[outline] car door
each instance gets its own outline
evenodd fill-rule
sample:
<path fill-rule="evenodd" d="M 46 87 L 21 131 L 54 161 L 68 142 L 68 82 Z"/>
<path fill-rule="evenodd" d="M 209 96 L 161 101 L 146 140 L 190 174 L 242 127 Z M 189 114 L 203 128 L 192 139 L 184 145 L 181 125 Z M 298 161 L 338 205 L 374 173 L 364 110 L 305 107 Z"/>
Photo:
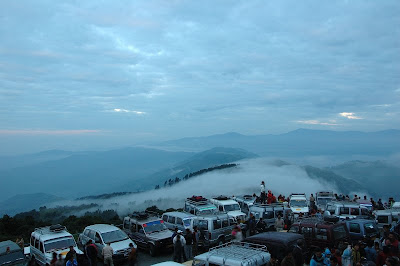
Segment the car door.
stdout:
<path fill-rule="evenodd" d="M 348 222 L 349 226 L 348 227 L 351 240 L 356 241 L 354 240 L 358 240 L 362 238 L 362 233 L 360 224 L 355 222 Z"/>
<path fill-rule="evenodd" d="M 90 238 L 93 237 L 93 242 L 96 246 L 98 251 L 98 255 L 101 259 L 102 257 L 102 251 L 104 247 L 104 245 L 103 241 L 99 232 L 92 230 L 89 234 Z"/>
<path fill-rule="evenodd" d="M 143 228 L 141 224 L 136 224 L 135 222 L 135 229 L 136 231 L 132 233 L 133 238 L 132 239 L 137 245 L 143 249 L 146 249 L 147 247 L 147 239 Z"/>

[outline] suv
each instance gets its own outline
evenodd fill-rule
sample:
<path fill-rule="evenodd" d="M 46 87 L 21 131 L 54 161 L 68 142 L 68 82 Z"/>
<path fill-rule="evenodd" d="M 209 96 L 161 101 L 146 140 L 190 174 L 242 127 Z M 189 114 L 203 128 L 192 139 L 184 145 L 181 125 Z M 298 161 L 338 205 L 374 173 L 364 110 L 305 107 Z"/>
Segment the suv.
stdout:
<path fill-rule="evenodd" d="M 339 217 L 340 220 L 353 219 L 357 218 L 359 216 L 370 216 L 370 211 L 365 207 L 357 203 L 349 201 L 332 201 L 326 205 L 324 216 L 334 216 Z"/>
<path fill-rule="evenodd" d="M 275 230 L 275 221 L 278 216 L 281 216 L 283 220 L 286 216 L 290 216 L 292 215 L 292 211 L 291 210 L 286 204 L 282 203 L 264 204 L 258 203 L 254 203 L 254 205 L 250 207 L 250 213 L 254 215 L 258 222 L 259 218 L 263 218 L 264 223 L 265 223 L 268 230 Z"/>
<path fill-rule="evenodd" d="M 220 212 L 225 212 L 230 216 L 234 218 L 238 223 L 244 222 L 246 219 L 246 214 L 241 211 L 240 206 L 238 202 L 232 199 L 225 196 L 221 196 L 210 199 L 209 201 L 217 207 Z"/>
<path fill-rule="evenodd" d="M 168 229 L 173 230 L 178 227 L 178 230 L 184 231 L 188 228 L 192 230 L 193 228 L 193 219 L 195 216 L 191 214 L 183 212 L 167 212 L 162 215 L 162 219 L 164 222 Z"/>
<path fill-rule="evenodd" d="M 197 226 L 200 232 L 199 245 L 203 246 L 208 247 L 216 245 L 220 245 L 231 240 L 232 236 L 231 234 L 233 229 L 236 222 L 234 219 L 227 214 L 220 213 L 218 214 L 204 215 L 200 215 L 194 218 L 193 222 L 193 226 Z"/>
<path fill-rule="evenodd" d="M 304 243 L 304 239 L 303 235 L 294 233 L 284 232 L 266 232 L 262 233 L 248 237 L 244 240 L 245 242 L 263 245 L 267 246 L 268 250 L 271 255 L 279 260 L 279 262 L 284 258 L 287 253 L 287 251 L 291 249 L 296 245 L 298 240 L 302 240 Z M 309 257 L 307 253 L 307 249 L 306 245 L 303 245 L 303 254 L 305 261 L 309 261 L 308 259 Z"/>
<path fill-rule="evenodd" d="M 255 201 L 255 197 L 254 197 L 250 195 L 245 195 L 243 196 L 239 196 L 234 198 L 234 200 L 238 202 L 242 212 L 246 214 L 246 216 L 249 216 L 250 207 L 254 205 Z"/>
<path fill-rule="evenodd" d="M 328 222 L 321 220 L 317 218 L 304 218 L 292 224 L 289 232 L 302 234 L 304 237 L 308 247 L 316 246 L 324 249 L 328 246 L 330 248 L 337 247 L 339 243 L 343 241 L 346 242 L 349 238 L 349 234 L 345 224 L 343 223 L 336 223 Z M 340 219 L 336 218 L 336 222 Z"/>
<path fill-rule="evenodd" d="M 201 196 L 191 196 L 193 197 L 185 199 L 184 211 L 190 213 L 194 215 L 211 214 L 213 214 L 217 212 L 217 210 L 216 206 L 212 204 L 205 198 Z"/>
<path fill-rule="evenodd" d="M 110 245 L 114 251 L 113 260 L 118 262 L 127 259 L 131 250 L 128 244 L 132 243 L 134 248 L 137 248 L 136 244 L 129 238 L 127 234 L 117 227 L 112 225 L 102 224 L 94 224 L 86 227 L 83 232 L 79 236 L 78 242 L 83 246 L 90 240 L 95 244 L 98 250 L 98 257 L 102 259 L 102 251 L 106 244 L 110 242 Z"/>
<path fill-rule="evenodd" d="M 0 265 L 14 265 L 23 266 L 27 264 L 27 261 L 23 251 L 16 243 L 9 240 L 1 242 L 0 243 Z"/>
<path fill-rule="evenodd" d="M 289 197 L 289 205 L 291 209 L 294 214 L 308 214 L 309 212 L 309 207 L 307 199 L 305 193 L 292 193 Z"/>
<path fill-rule="evenodd" d="M 160 250 L 164 249 L 168 249 L 173 247 L 172 238 L 173 233 L 166 227 L 163 220 L 156 216 L 152 216 L 147 213 L 139 213 L 135 212 L 129 216 L 125 217 L 123 223 L 123 229 L 139 246 L 139 248 L 143 249 L 148 250 L 151 256 L 155 256 Z"/>
<path fill-rule="evenodd" d="M 247 243 L 230 242 L 226 244 L 212 248 L 207 252 L 197 256 L 193 260 L 192 266 L 209 265 L 228 265 L 235 266 L 266 265 L 269 261 L 271 256 L 268 252 L 267 247 L 262 245 Z"/>
<path fill-rule="evenodd" d="M 379 237 L 379 233 L 378 228 L 375 222 L 376 221 L 364 219 L 354 219 L 352 220 L 347 220 L 346 223 L 350 236 L 351 241 L 354 243 L 361 240 L 362 241 L 370 239 L 374 240 L 375 238 Z"/>
<path fill-rule="evenodd" d="M 75 251 L 78 256 L 83 254 L 83 252 L 77 248 L 77 246 L 72 234 L 70 234 L 64 226 L 60 225 L 53 225 L 51 226 L 37 228 L 32 232 L 30 240 L 30 254 L 31 258 L 35 260 L 39 265 L 43 265 L 50 264 L 52 258 L 52 254 L 54 251 L 57 255 L 61 254 L 65 257 L 68 251 L 70 246 L 73 246 Z"/>
<path fill-rule="evenodd" d="M 318 209 L 325 210 L 326 204 L 336 199 L 332 191 L 328 191 L 326 192 L 318 192 L 317 191 L 315 201 L 316 199 L 316 205 Z"/>

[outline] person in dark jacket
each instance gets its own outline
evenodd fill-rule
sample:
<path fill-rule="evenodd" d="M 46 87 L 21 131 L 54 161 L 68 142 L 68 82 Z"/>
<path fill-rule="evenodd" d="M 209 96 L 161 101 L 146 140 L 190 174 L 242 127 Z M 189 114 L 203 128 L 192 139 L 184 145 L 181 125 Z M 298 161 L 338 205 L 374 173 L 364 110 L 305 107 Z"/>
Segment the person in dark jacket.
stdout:
<path fill-rule="evenodd" d="M 89 240 L 86 245 L 85 248 L 85 252 L 88 259 L 88 261 L 90 266 L 96 266 L 97 264 L 97 254 L 98 252 L 96 247 L 92 242 L 92 240 Z"/>
<path fill-rule="evenodd" d="M 251 212 L 250 217 L 248 221 L 248 227 L 250 236 L 255 235 L 256 231 L 255 228 L 256 230 L 256 221 L 255 217 Z"/>
<path fill-rule="evenodd" d="M 286 253 L 286 255 L 283 259 L 281 263 L 281 266 L 296 266 L 295 261 L 293 257 L 292 248 L 289 248 Z"/>
<path fill-rule="evenodd" d="M 296 266 L 303 266 L 304 262 L 303 251 L 303 241 L 302 239 L 298 239 L 296 244 L 293 249 L 293 252 L 292 252 L 295 263 Z"/>

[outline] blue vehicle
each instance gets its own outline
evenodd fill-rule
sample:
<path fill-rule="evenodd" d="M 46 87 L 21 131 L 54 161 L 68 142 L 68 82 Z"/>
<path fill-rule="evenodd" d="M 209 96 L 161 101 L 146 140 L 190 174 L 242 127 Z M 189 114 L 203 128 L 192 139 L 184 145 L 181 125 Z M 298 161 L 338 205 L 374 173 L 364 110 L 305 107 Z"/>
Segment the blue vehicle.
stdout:
<path fill-rule="evenodd" d="M 356 242 L 370 239 L 373 240 L 378 237 L 379 237 L 379 232 L 378 227 L 375 221 L 374 220 L 362 219 L 353 219 L 351 220 L 347 220 L 346 223 L 347 228 L 349 232 L 351 242 L 355 243 Z"/>

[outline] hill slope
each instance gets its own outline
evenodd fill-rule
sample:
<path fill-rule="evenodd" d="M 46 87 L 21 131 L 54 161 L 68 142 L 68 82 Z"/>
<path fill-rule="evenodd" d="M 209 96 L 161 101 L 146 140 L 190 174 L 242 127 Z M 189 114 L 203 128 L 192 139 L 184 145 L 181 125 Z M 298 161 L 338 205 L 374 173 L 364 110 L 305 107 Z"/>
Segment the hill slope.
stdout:
<path fill-rule="evenodd" d="M 0 216 L 3 216 L 5 214 L 12 215 L 16 214 L 20 212 L 36 209 L 46 204 L 47 204 L 59 201 L 64 200 L 63 198 L 55 196 L 50 194 L 42 193 L 35 193 L 33 194 L 19 194 L 8 199 L 0 203 Z"/>

